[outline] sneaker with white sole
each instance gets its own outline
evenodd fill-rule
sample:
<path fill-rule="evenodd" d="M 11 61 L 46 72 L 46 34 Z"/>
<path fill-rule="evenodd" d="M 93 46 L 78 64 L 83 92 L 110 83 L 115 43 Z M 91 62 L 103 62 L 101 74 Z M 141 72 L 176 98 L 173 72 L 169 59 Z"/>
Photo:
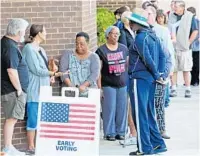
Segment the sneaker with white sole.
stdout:
<path fill-rule="evenodd" d="M 24 153 L 27 155 L 29 155 L 34 156 L 35 154 L 35 149 L 29 149 Z"/>
<path fill-rule="evenodd" d="M 6 155 L 7 156 L 25 156 L 25 153 L 23 152 L 18 151 L 12 144 L 10 147 L 6 147 L 2 150 Z"/>
<path fill-rule="evenodd" d="M 136 145 L 137 144 L 137 140 L 136 137 L 129 137 L 124 140 L 121 140 L 119 141 L 120 145 L 130 146 L 131 145 Z"/>
<path fill-rule="evenodd" d="M 185 98 L 191 98 L 191 91 L 189 90 L 185 90 Z"/>
<path fill-rule="evenodd" d="M 177 91 L 175 90 L 171 90 L 170 95 L 170 97 L 176 97 L 177 95 Z"/>

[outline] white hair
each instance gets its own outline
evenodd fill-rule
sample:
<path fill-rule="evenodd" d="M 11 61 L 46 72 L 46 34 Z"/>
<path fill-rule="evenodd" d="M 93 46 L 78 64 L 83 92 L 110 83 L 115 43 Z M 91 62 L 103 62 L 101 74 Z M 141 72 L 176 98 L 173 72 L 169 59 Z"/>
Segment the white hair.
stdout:
<path fill-rule="evenodd" d="M 185 1 L 181 0 L 176 0 L 175 3 L 175 5 L 177 5 L 181 7 L 185 8 Z"/>
<path fill-rule="evenodd" d="M 8 24 L 6 31 L 6 35 L 10 36 L 14 36 L 19 35 L 17 34 L 21 31 L 25 31 L 29 24 L 27 21 L 21 18 L 13 18 L 15 19 L 11 19 Z"/>
<path fill-rule="evenodd" d="M 120 31 L 118 27 L 116 26 L 110 26 L 106 29 L 105 36 L 107 38 L 110 32 L 114 29 L 116 29 L 119 34 L 120 34 Z"/>

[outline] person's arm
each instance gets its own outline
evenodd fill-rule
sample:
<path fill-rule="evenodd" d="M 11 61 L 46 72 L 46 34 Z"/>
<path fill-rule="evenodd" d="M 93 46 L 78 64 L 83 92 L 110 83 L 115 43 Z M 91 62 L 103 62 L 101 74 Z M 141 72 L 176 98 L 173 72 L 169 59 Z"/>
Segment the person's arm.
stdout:
<path fill-rule="evenodd" d="M 197 37 L 199 28 L 197 18 L 196 20 L 194 16 L 192 19 L 191 26 L 191 30 L 192 32 L 190 36 L 189 40 L 190 46 L 193 42 Z"/>
<path fill-rule="evenodd" d="M 170 25 L 170 27 L 171 39 L 173 43 L 177 43 L 176 42 L 177 31 L 180 24 L 180 21 L 177 21 L 177 22 Z"/>
<path fill-rule="evenodd" d="M 60 72 L 65 72 L 69 70 L 69 61 L 70 57 L 69 56 L 71 52 L 64 52 L 64 53 L 61 57 L 59 69 Z M 70 80 L 70 78 L 68 74 L 65 74 L 61 76 L 61 81 L 65 83 L 67 86 L 72 87 L 73 85 Z"/>
<path fill-rule="evenodd" d="M 7 70 L 9 78 L 12 84 L 17 91 L 17 95 L 19 96 L 21 94 L 22 90 L 21 85 L 19 80 L 19 76 L 17 70 L 16 69 L 8 68 Z"/>
<path fill-rule="evenodd" d="M 22 52 L 25 57 L 26 62 L 30 71 L 31 72 L 36 75 L 42 77 L 51 76 L 55 76 L 55 73 L 51 71 L 50 71 L 46 68 L 41 68 L 37 55 L 37 52 L 36 52 L 28 46 L 25 46 Z"/>
<path fill-rule="evenodd" d="M 97 81 L 97 85 L 100 90 L 102 87 L 101 82 L 101 72 Z"/>
<path fill-rule="evenodd" d="M 128 71 L 129 63 L 129 56 L 127 56 L 126 59 L 126 68 Z"/>
<path fill-rule="evenodd" d="M 189 42 L 191 45 L 196 38 L 198 34 L 198 30 L 194 30 L 191 35 L 189 41 Z"/>
<path fill-rule="evenodd" d="M 155 62 L 153 60 L 149 52 L 149 49 L 148 44 L 151 44 L 147 42 L 147 36 L 144 37 L 146 38 L 139 37 L 138 39 L 136 35 L 135 43 L 135 47 L 137 51 L 139 54 L 139 55 L 144 63 L 145 66 L 149 69 L 155 80 L 159 79 L 160 77 L 160 75 L 157 69 L 156 68 Z"/>
<path fill-rule="evenodd" d="M 165 79 L 169 77 L 171 70 L 172 66 L 172 62 L 171 55 L 168 51 L 165 52 L 166 60 L 166 64 L 164 72 L 162 77 Z"/>
<path fill-rule="evenodd" d="M 126 68 L 128 72 L 129 59 L 129 47 L 131 46 L 127 47 L 125 51 L 126 53 Z M 132 44 L 131 45 L 132 47 Z"/>
<path fill-rule="evenodd" d="M 101 76 L 102 78 L 101 72 L 103 65 L 103 60 L 101 47 L 99 47 L 96 51 L 95 53 L 97 54 L 100 60 L 100 73 L 99 77 L 97 81 L 98 88 L 101 89 L 102 88 L 101 81 Z"/>
<path fill-rule="evenodd" d="M 170 33 L 168 29 L 167 31 L 167 35 L 166 39 L 167 43 L 166 42 L 166 47 L 168 50 L 170 54 L 171 62 L 172 65 L 171 66 L 172 69 L 175 65 L 175 52 L 174 47 L 172 41 L 170 37 Z"/>
<path fill-rule="evenodd" d="M 159 39 L 158 47 L 159 53 L 159 65 L 158 63 L 159 71 L 160 73 L 164 73 L 166 65 L 166 53 L 168 52 L 167 48 L 166 50 L 162 42 L 161 43 Z"/>
<path fill-rule="evenodd" d="M 91 60 L 90 69 L 91 72 L 87 80 L 82 84 L 81 84 L 79 88 L 81 89 L 79 90 L 83 90 L 93 84 L 96 83 L 99 77 L 100 73 L 100 60 L 97 54 L 90 54 L 93 55 L 89 58 L 91 59 L 90 62 Z"/>
<path fill-rule="evenodd" d="M 16 49 L 12 48 L 8 49 L 7 53 L 7 57 L 5 61 L 6 61 L 6 66 L 9 78 L 13 86 L 17 91 L 17 95 L 19 96 L 21 94 L 22 90 L 20 82 L 18 73 L 17 69 L 20 61 L 18 54 L 18 51 Z"/>
<path fill-rule="evenodd" d="M 126 46 L 127 46 L 127 43 L 126 34 L 124 30 L 122 30 L 121 29 L 119 38 L 118 42 Z"/>
<path fill-rule="evenodd" d="M 102 86 L 101 85 L 101 72 L 103 65 L 102 61 L 100 61 L 100 72 L 99 77 L 97 81 L 97 85 L 100 90 Z"/>

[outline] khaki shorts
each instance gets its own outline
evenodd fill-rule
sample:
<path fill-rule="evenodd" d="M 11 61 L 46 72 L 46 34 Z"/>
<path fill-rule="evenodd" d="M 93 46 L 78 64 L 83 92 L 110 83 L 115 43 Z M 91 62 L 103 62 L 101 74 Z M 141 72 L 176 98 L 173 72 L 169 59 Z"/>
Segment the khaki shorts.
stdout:
<path fill-rule="evenodd" d="M 5 117 L 6 119 L 13 118 L 18 119 L 22 119 L 20 120 L 24 119 L 25 112 L 26 98 L 26 93 L 22 92 L 20 96 L 17 97 L 17 92 L 10 92 L 12 93 L 6 94 L 1 96 L 1 101 L 3 106 Z"/>
<path fill-rule="evenodd" d="M 175 54 L 175 65 L 174 70 L 175 72 L 182 71 L 191 71 L 192 69 L 193 64 L 192 55 L 192 51 L 190 50 L 185 52 L 180 52 L 176 51 Z"/>

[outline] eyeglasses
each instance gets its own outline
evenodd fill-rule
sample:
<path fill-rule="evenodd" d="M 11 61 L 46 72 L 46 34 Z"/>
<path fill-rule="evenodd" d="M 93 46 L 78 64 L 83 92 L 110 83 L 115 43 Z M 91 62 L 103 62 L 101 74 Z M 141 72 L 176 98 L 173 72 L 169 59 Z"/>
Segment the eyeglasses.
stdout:
<path fill-rule="evenodd" d="M 149 2 L 154 3 L 156 2 L 156 0 L 152 0 Z"/>
<path fill-rule="evenodd" d="M 110 34 L 120 36 L 120 33 L 116 33 L 110 32 Z"/>

